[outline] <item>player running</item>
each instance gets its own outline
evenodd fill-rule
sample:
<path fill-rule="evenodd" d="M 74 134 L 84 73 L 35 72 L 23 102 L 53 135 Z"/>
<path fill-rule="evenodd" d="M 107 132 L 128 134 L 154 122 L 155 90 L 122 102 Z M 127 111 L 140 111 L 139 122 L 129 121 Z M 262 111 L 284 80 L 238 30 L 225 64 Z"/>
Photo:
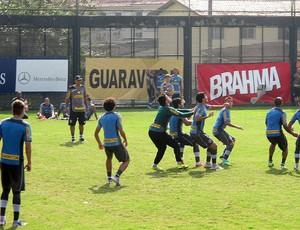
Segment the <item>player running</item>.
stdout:
<path fill-rule="evenodd" d="M 229 96 L 225 98 L 225 107 L 220 111 L 217 119 L 215 124 L 213 128 L 213 135 L 226 146 L 224 150 L 222 155 L 220 157 L 222 160 L 222 165 L 231 165 L 231 164 L 228 160 L 235 143 L 235 138 L 227 133 L 225 130 L 226 126 L 228 126 L 243 130 L 243 127 L 231 123 L 230 112 L 231 107 L 232 109 L 233 103 L 233 98 Z"/>

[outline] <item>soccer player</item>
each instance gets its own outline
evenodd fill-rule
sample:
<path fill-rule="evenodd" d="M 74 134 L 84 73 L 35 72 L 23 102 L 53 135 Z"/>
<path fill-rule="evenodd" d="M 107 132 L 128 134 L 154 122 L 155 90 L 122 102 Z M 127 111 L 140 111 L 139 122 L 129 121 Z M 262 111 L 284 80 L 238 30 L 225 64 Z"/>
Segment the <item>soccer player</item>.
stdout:
<path fill-rule="evenodd" d="M 182 78 L 179 74 L 179 69 L 176 67 L 174 67 L 173 70 L 173 75 L 171 75 L 171 79 L 170 81 L 171 83 L 174 87 L 174 93 L 173 98 L 181 97 L 182 98 L 184 97 L 183 92 L 183 82 Z"/>
<path fill-rule="evenodd" d="M 76 75 L 78 76 L 75 76 L 75 84 L 69 87 L 65 101 L 65 105 L 67 105 L 70 103 L 70 113 L 69 113 L 69 107 L 67 106 L 66 109 L 66 113 L 70 114 L 69 121 L 68 123 L 70 127 L 71 137 L 71 141 L 74 142 L 75 140 L 75 126 L 78 118 L 79 126 L 79 141 L 85 141 L 83 134 L 84 130 L 84 126 L 86 122 L 85 117 L 85 113 L 87 109 L 88 101 L 87 103 L 86 93 L 86 89 L 84 85 L 80 83 L 82 83 L 82 78 L 80 75 Z"/>
<path fill-rule="evenodd" d="M 172 116 L 170 120 L 170 135 L 179 143 L 180 147 L 181 160 L 184 162 L 184 159 L 183 154 L 185 145 L 192 146 L 195 158 L 196 163 L 196 167 L 204 166 L 204 164 L 200 162 L 200 156 L 199 147 L 196 142 L 192 139 L 190 135 L 187 134 L 182 131 L 182 125 L 185 124 L 186 126 L 190 126 L 192 122 L 192 121 L 185 117 L 181 118 L 177 116 Z M 177 109 L 182 112 L 188 112 L 188 110 L 185 111 L 183 110 L 185 101 L 182 99 L 178 97 L 179 98 L 174 98 L 172 102 L 174 108 Z"/>
<path fill-rule="evenodd" d="M 294 155 L 295 161 L 295 166 L 294 170 L 297 171 L 299 171 L 299 166 L 300 150 L 300 137 L 298 134 L 298 137 L 296 141 L 295 151 Z M 288 125 L 288 128 L 292 130 L 293 130 L 293 125 L 296 121 L 297 119 L 300 124 L 300 109 L 298 109 L 294 114 Z M 299 99 L 297 100 L 298 106 L 300 106 L 300 101 Z"/>
<path fill-rule="evenodd" d="M 183 113 L 172 107 L 170 107 L 170 103 L 173 102 L 171 98 L 165 94 L 163 94 L 158 97 L 158 101 L 160 106 L 157 114 L 155 118 L 153 123 L 150 125 L 148 134 L 150 138 L 157 148 L 158 149 L 152 168 L 155 170 L 163 170 L 158 165 L 164 155 L 167 145 L 173 148 L 175 156 L 176 161 L 178 165 L 178 169 L 184 169 L 189 167 L 186 165 L 182 164 L 180 153 L 180 148 L 178 142 L 173 139 L 171 135 L 166 132 L 168 123 L 172 115 L 183 117 L 189 117 L 193 115 L 193 112 Z"/>
<path fill-rule="evenodd" d="M 161 86 L 163 83 L 165 79 L 165 74 L 168 72 L 165 70 L 162 69 L 164 68 L 160 68 L 157 72 L 156 70 L 156 77 L 155 81 L 156 91 L 157 96 L 159 96 L 161 93 Z"/>
<path fill-rule="evenodd" d="M 171 78 L 169 74 L 166 74 L 165 76 L 165 80 L 161 86 L 161 91 L 160 89 L 161 94 L 166 94 L 168 96 L 172 97 L 174 93 L 174 88 L 172 84 L 171 85 L 170 80 Z"/>
<path fill-rule="evenodd" d="M 10 190 L 12 190 L 13 198 L 13 208 L 14 212 L 13 219 L 14 217 L 13 226 L 23 226 L 28 223 L 19 220 L 21 205 L 21 191 L 25 191 L 24 169 L 31 172 L 31 142 L 32 140 L 30 124 L 22 120 L 25 113 L 25 103 L 19 100 L 15 100 L 12 105 L 12 109 L 13 117 L 3 120 L 0 124 L 0 142 L 2 138 L 3 144 L 1 154 L 1 175 L 2 183 L 1 206 L 0 225 L 2 226 L 6 224 L 6 207 L 7 207 Z M 27 161 L 27 163 L 24 168 L 24 157 L 23 152 L 24 142 L 25 144 L 25 150 Z"/>
<path fill-rule="evenodd" d="M 298 137 L 298 134 L 292 131 L 292 129 L 287 125 L 286 118 L 286 113 L 280 108 L 283 104 L 283 100 L 281 97 L 277 97 L 274 99 L 274 103 L 275 107 L 269 110 L 266 116 L 265 122 L 266 126 L 266 134 L 267 138 L 271 144 L 270 143 L 269 152 L 269 161 L 268 165 L 269 167 L 273 167 L 274 165 L 273 160 L 273 156 L 277 143 L 282 152 L 282 160 L 280 166 L 283 170 L 284 169 L 286 168 L 285 164 L 288 153 L 288 143 L 286 137 L 283 132 L 282 129 L 282 125 L 286 131 L 290 134 L 295 137 Z"/>
<path fill-rule="evenodd" d="M 12 104 L 15 100 L 22 100 L 20 101 L 24 102 L 25 107 L 25 111 L 24 116 L 22 119 L 28 119 L 28 115 L 25 113 L 28 112 L 29 109 L 27 100 L 25 97 L 25 100 L 22 96 L 22 92 L 21 91 L 17 91 L 16 94 L 16 95 L 11 101 Z"/>
<path fill-rule="evenodd" d="M 120 178 L 121 174 L 125 171 L 128 166 L 130 161 L 130 157 L 126 147 L 128 144 L 127 140 L 126 135 L 123 129 L 121 114 L 114 112 L 116 105 L 116 101 L 113 97 L 108 97 L 103 103 L 103 108 L 105 109 L 106 113 L 100 117 L 98 121 L 98 125 L 95 130 L 94 135 L 97 142 L 100 150 L 104 148 L 107 156 L 106 166 L 108 181 L 110 184 L 113 180 L 117 186 L 120 186 Z M 120 163 L 122 162 L 119 168 L 114 177 L 112 177 L 112 161 L 113 153 Z M 99 133 L 103 127 L 104 133 L 104 145 L 100 140 Z M 123 139 L 123 144 L 120 137 L 120 135 Z"/>
<path fill-rule="evenodd" d="M 37 114 L 38 117 L 42 116 L 43 118 L 50 119 L 55 118 L 54 107 L 50 102 L 50 99 L 49 98 L 45 98 L 43 103 L 40 105 L 40 109 L 38 113 Z"/>
<path fill-rule="evenodd" d="M 98 118 L 95 105 L 92 101 L 90 97 L 87 97 L 88 104 L 87 107 L 87 111 L 85 117 L 86 120 L 90 120 L 93 114 L 94 114 L 94 115 L 97 121 L 98 119 Z"/>
<path fill-rule="evenodd" d="M 208 105 L 208 99 L 207 95 L 203 92 L 199 92 L 196 97 L 196 101 L 198 102 L 193 118 L 193 121 L 191 126 L 190 133 L 191 136 L 197 144 L 199 144 L 203 149 L 207 148 L 207 157 L 206 162 L 204 166 L 205 168 L 220 169 L 224 169 L 216 163 L 217 151 L 217 145 L 213 141 L 204 131 L 205 120 L 210 117 L 215 113 L 211 112 L 207 115 L 207 109 L 211 109 L 220 108 L 224 106 L 225 105 Z M 212 165 L 210 162 L 211 158 L 212 160 Z"/>
<path fill-rule="evenodd" d="M 243 130 L 243 127 L 231 123 L 230 112 L 231 107 L 232 109 L 233 103 L 233 98 L 229 96 L 225 98 L 225 107 L 220 111 L 217 119 L 215 124 L 213 128 L 213 135 L 226 146 L 224 150 L 222 155 L 220 157 L 222 160 L 222 165 L 231 165 L 231 164 L 228 160 L 235 143 L 235 138 L 227 133 L 225 130 L 226 126 L 228 126 Z"/>

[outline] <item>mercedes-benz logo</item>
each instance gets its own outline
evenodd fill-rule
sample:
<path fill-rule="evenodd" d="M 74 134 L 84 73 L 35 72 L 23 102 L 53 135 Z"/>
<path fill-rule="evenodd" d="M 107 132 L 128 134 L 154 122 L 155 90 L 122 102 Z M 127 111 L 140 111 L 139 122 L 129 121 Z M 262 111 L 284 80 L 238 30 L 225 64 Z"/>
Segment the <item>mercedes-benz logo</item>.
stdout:
<path fill-rule="evenodd" d="M 18 80 L 22 85 L 23 83 L 23 85 L 28 83 L 30 81 L 30 77 L 31 78 L 29 73 L 27 72 L 21 72 L 18 76 Z"/>

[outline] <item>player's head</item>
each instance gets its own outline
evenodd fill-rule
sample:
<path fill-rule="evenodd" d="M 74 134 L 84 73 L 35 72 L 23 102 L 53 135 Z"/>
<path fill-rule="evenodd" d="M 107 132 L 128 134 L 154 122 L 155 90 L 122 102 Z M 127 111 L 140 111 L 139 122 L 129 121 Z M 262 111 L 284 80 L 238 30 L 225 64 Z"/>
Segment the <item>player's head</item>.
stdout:
<path fill-rule="evenodd" d="M 233 104 L 233 98 L 231 96 L 227 96 L 229 97 L 226 97 L 224 102 L 225 102 L 227 108 L 231 108 Z"/>
<path fill-rule="evenodd" d="M 116 100 L 112 97 L 108 97 L 110 98 L 105 99 L 103 103 L 103 107 L 106 111 L 110 111 L 114 110 L 114 109 L 116 105 Z"/>
<path fill-rule="evenodd" d="M 183 106 L 184 100 L 179 97 L 176 97 L 178 98 L 174 98 L 172 101 L 172 104 L 174 108 L 182 108 Z"/>
<path fill-rule="evenodd" d="M 165 81 L 168 82 L 169 82 L 171 78 L 170 74 L 166 74 L 165 77 Z"/>
<path fill-rule="evenodd" d="M 22 92 L 21 91 L 17 91 L 16 93 L 16 97 L 19 98 L 23 97 L 22 96 Z"/>
<path fill-rule="evenodd" d="M 280 107 L 283 103 L 283 99 L 280 97 L 276 97 L 274 100 L 274 104 L 276 107 Z"/>
<path fill-rule="evenodd" d="M 163 106 L 170 105 L 170 104 L 172 101 L 172 99 L 165 94 L 163 94 L 159 96 L 157 100 L 158 101 L 160 106 Z"/>
<path fill-rule="evenodd" d="M 15 115 L 19 116 L 25 113 L 25 107 L 24 102 L 23 102 L 20 100 L 15 100 L 12 104 L 12 111 L 13 115 Z"/>
<path fill-rule="evenodd" d="M 204 92 L 199 92 L 196 96 L 196 100 L 198 103 L 202 103 L 203 99 L 205 99 L 206 95 Z"/>

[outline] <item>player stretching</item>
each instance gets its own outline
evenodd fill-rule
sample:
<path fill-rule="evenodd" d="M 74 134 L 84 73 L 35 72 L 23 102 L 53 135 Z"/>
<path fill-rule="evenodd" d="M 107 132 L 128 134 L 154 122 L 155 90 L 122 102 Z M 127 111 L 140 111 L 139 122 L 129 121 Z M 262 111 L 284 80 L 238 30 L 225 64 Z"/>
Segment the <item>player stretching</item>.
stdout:
<path fill-rule="evenodd" d="M 165 94 L 163 94 L 158 97 L 158 101 L 160 106 L 157 114 L 153 122 L 150 126 L 148 134 L 152 141 L 158 149 L 152 168 L 155 170 L 162 170 L 158 165 L 164 155 L 167 145 L 174 149 L 175 158 L 178 165 L 178 169 L 184 169 L 189 167 L 183 164 L 182 163 L 180 153 L 180 148 L 178 143 L 166 132 L 168 123 L 172 115 L 183 117 L 189 117 L 193 115 L 193 112 L 183 113 L 169 106 L 172 101 L 172 99 L 168 96 Z"/>
<path fill-rule="evenodd" d="M 182 162 L 184 162 L 183 154 L 185 145 L 192 146 L 193 146 L 193 151 L 195 156 L 196 166 L 197 167 L 203 166 L 204 164 L 200 162 L 200 156 L 199 147 L 196 142 L 192 139 L 190 135 L 187 134 L 182 132 L 182 125 L 183 123 L 188 126 L 192 125 L 192 121 L 186 118 L 181 118 L 176 116 L 172 116 L 170 120 L 170 135 L 179 143 L 180 147 L 180 151 Z M 172 102 L 173 106 L 180 111 L 184 112 L 188 112 L 190 110 L 183 110 L 184 106 L 184 99 L 178 98 L 174 98 Z"/>
<path fill-rule="evenodd" d="M 103 108 L 105 109 L 106 113 L 100 117 L 98 121 L 98 125 L 95 130 L 94 135 L 97 142 L 100 150 L 104 148 L 107 156 L 106 166 L 108 181 L 110 184 L 113 180 L 117 186 L 120 186 L 120 178 L 121 174 L 125 171 L 129 164 L 130 159 L 129 154 L 126 148 L 124 148 L 128 145 L 126 135 L 123 129 L 122 123 L 122 119 L 120 114 L 115 112 L 114 111 L 116 104 L 115 98 L 109 97 L 103 103 Z M 120 163 L 122 162 L 117 172 L 113 178 L 112 175 L 112 161 L 113 153 Z M 99 133 L 102 127 L 104 131 L 104 146 L 99 137 Z M 120 136 L 123 138 L 123 144 L 120 137 Z"/>
<path fill-rule="evenodd" d="M 207 113 L 207 109 L 221 108 L 225 105 L 208 105 L 208 98 L 206 94 L 202 92 L 201 92 L 197 94 L 196 99 L 198 103 L 193 117 L 193 121 L 191 126 L 190 133 L 191 136 L 197 144 L 199 144 L 203 149 L 207 148 L 207 158 L 206 163 L 204 166 L 205 168 L 220 169 L 224 169 L 216 163 L 217 151 L 217 145 L 213 141 L 204 131 L 205 120 L 210 117 L 213 116 L 213 111 L 208 114 Z M 212 164 L 211 166 L 210 159 L 212 159 Z"/>
<path fill-rule="evenodd" d="M 295 160 L 295 166 L 294 170 L 298 172 L 299 170 L 299 166 L 300 150 L 300 137 L 299 135 L 296 141 L 296 144 L 294 156 Z M 288 126 L 292 131 L 293 129 L 293 125 L 296 121 L 297 119 L 300 124 L 300 109 L 298 109 L 294 114 L 288 125 Z M 300 101 L 299 99 L 297 100 L 298 106 L 300 106 Z"/>
<path fill-rule="evenodd" d="M 280 166 L 283 169 L 285 169 L 285 163 L 288 153 L 288 143 L 286 137 L 283 132 L 282 129 L 282 125 L 286 131 L 295 137 L 298 137 L 298 134 L 293 132 L 288 126 L 286 120 L 286 113 L 279 107 L 281 107 L 283 103 L 283 99 L 280 97 L 276 97 L 274 101 L 274 103 L 275 107 L 269 110 L 266 116 L 265 125 L 266 123 L 266 135 L 270 143 L 271 143 L 269 149 L 269 161 L 268 165 L 269 167 L 273 167 L 274 165 L 273 160 L 273 156 L 277 143 L 282 152 L 282 160 Z"/>
<path fill-rule="evenodd" d="M 220 157 L 222 160 L 222 164 L 225 165 L 231 165 L 231 164 L 228 160 L 235 143 L 235 138 L 227 133 L 224 129 L 228 126 L 242 130 L 244 129 L 240 126 L 231 123 L 230 114 L 230 109 L 232 108 L 233 104 L 233 98 L 231 97 L 226 97 L 225 100 L 225 106 L 220 112 L 213 128 L 213 135 L 226 146 L 224 150 L 222 155 Z"/>

